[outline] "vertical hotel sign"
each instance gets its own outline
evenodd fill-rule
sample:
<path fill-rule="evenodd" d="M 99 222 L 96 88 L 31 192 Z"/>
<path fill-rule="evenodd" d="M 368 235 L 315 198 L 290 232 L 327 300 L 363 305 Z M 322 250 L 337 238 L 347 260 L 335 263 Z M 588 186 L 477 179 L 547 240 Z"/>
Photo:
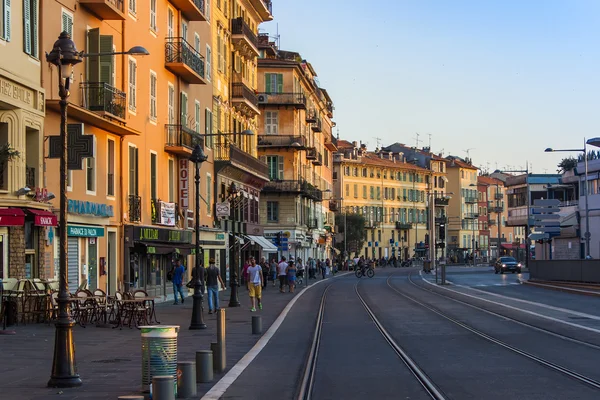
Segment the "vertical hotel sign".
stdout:
<path fill-rule="evenodd" d="M 189 160 L 183 159 L 179 161 L 179 203 L 182 209 L 189 209 Z"/>

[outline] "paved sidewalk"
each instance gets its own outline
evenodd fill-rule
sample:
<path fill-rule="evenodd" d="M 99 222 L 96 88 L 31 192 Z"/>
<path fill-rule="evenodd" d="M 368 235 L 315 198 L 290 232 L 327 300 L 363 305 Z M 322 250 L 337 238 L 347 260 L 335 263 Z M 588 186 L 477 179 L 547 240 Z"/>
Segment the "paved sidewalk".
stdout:
<path fill-rule="evenodd" d="M 72 389 L 51 389 L 46 387 L 51 372 L 54 336 L 54 325 L 42 324 L 29 324 L 10 327 L 17 332 L 15 336 L 0 336 L 0 398 L 20 400 L 57 399 L 71 400 L 80 399 L 116 399 L 120 395 L 141 394 L 141 336 L 139 330 L 126 328 L 121 329 L 102 328 L 91 325 L 85 328 L 76 326 L 74 332 L 77 367 L 83 383 L 83 387 Z M 240 291 L 241 308 L 227 308 L 230 290 L 221 292 L 221 305 L 226 311 L 227 368 L 225 373 L 252 348 L 261 336 L 251 334 L 251 316 L 257 314 L 263 316 L 263 333 L 269 328 L 295 294 L 282 293 L 270 283 L 263 295 L 264 310 L 254 313 L 250 312 L 248 292 L 244 287 Z M 200 331 L 192 331 L 188 329 L 191 318 L 192 300 L 190 295 L 182 306 L 169 303 L 157 304 L 157 316 L 162 325 L 181 325 L 178 343 L 178 361 L 194 361 L 196 350 L 210 350 L 210 343 L 216 340 L 216 315 L 207 315 L 207 306 L 205 301 L 205 319 L 208 329 Z M 198 398 L 208 391 L 223 375 L 217 375 L 211 384 L 198 385 Z"/>

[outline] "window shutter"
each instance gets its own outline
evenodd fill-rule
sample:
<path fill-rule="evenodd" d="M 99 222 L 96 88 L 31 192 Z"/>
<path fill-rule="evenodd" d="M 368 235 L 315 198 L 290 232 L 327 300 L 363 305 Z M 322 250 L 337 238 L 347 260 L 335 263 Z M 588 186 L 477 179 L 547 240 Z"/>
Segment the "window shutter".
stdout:
<path fill-rule="evenodd" d="M 265 92 L 268 94 L 272 93 L 271 92 L 271 74 L 269 73 L 265 73 Z"/>
<path fill-rule="evenodd" d="M 283 93 L 283 74 L 276 74 L 277 76 L 277 93 Z"/>
<path fill-rule="evenodd" d="M 23 0 L 23 36 L 24 52 L 30 55 L 32 51 L 31 44 L 31 19 L 30 0 Z"/>
<path fill-rule="evenodd" d="M 283 180 L 284 178 L 284 160 L 283 156 L 277 156 L 278 158 L 278 178 L 279 180 Z"/>
<path fill-rule="evenodd" d="M 210 123 L 211 119 L 210 112 L 207 108 L 205 111 L 205 134 L 208 135 L 210 134 Z M 208 138 L 210 136 L 207 136 L 207 137 Z"/>
<path fill-rule="evenodd" d="M 187 127 L 187 96 L 185 93 L 181 92 L 180 97 L 180 112 L 181 110 L 180 117 L 180 123 L 183 127 Z"/>
<path fill-rule="evenodd" d="M 112 84 L 113 82 L 112 78 L 113 74 L 113 56 L 100 56 L 99 59 L 99 81 L 105 83 Z M 99 35 L 99 45 L 100 53 L 111 53 L 113 50 L 113 35 Z"/>
<path fill-rule="evenodd" d="M 87 82 L 99 82 L 100 74 L 100 62 L 98 56 L 92 56 L 88 58 L 88 71 Z M 88 52 L 93 54 L 94 53 L 100 53 L 100 39 L 99 28 L 95 28 L 88 31 Z"/>
<path fill-rule="evenodd" d="M 31 32 L 31 55 L 37 58 L 39 57 L 38 52 L 38 11 L 38 0 L 31 0 L 31 17 L 30 17 L 32 29 Z"/>

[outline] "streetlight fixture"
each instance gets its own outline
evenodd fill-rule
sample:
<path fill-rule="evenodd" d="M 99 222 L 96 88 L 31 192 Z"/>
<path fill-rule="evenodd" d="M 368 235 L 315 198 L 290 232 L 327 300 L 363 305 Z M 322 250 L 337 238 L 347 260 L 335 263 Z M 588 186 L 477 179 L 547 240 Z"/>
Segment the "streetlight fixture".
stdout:
<path fill-rule="evenodd" d="M 583 152 L 585 174 L 585 182 L 584 186 L 585 194 L 585 208 L 586 230 L 584 236 L 586 244 L 586 259 L 591 259 L 590 250 L 590 245 L 591 235 L 589 225 L 589 217 L 588 194 L 588 166 L 587 145 L 595 146 L 596 147 L 600 147 L 600 137 L 596 137 L 598 138 L 593 138 L 586 141 L 584 137 L 584 145 L 582 149 L 560 149 L 546 148 L 545 152 Z"/>
<path fill-rule="evenodd" d="M 194 148 L 189 160 L 195 164 L 195 270 L 193 275 L 194 279 L 194 283 L 193 306 L 191 324 L 189 330 L 206 329 L 207 327 L 203 320 L 203 306 L 204 280 L 205 273 L 204 268 L 201 264 L 200 233 L 200 225 L 199 221 L 200 217 L 200 165 L 208 159 L 204 152 L 201 145 L 197 143 Z"/>
<path fill-rule="evenodd" d="M 82 382 L 78 373 L 75 360 L 75 346 L 73 336 L 73 330 L 74 322 L 70 315 L 69 302 L 67 258 L 67 211 L 68 207 L 67 188 L 67 161 L 68 157 L 67 126 L 67 112 L 71 71 L 74 66 L 82 62 L 82 58 L 90 56 L 76 50 L 76 46 L 67 32 L 62 32 L 54 44 L 51 52 L 46 54 L 46 61 L 58 67 L 59 79 L 60 112 L 61 116 L 60 131 L 60 174 L 59 223 L 60 227 L 59 238 L 59 292 L 57 300 L 58 306 L 58 315 L 56 324 L 54 353 L 51 377 L 48 383 L 49 387 L 69 388 L 81 386 Z M 130 50 L 132 55 L 149 54 L 149 52 L 141 47 L 137 46 Z M 108 55 L 103 53 L 97 55 Z"/>
<path fill-rule="evenodd" d="M 241 194 L 233 181 L 227 189 L 228 194 L 227 198 L 234 206 L 232 210 L 232 226 L 231 230 L 234 238 L 233 251 L 233 259 L 232 261 L 233 267 L 230 272 L 230 282 L 231 292 L 229 304 L 229 307 L 239 307 L 240 305 L 238 293 L 238 288 L 240 285 L 238 281 L 239 275 L 238 248 L 237 243 L 238 239 L 236 236 L 236 219 L 235 200 Z"/>

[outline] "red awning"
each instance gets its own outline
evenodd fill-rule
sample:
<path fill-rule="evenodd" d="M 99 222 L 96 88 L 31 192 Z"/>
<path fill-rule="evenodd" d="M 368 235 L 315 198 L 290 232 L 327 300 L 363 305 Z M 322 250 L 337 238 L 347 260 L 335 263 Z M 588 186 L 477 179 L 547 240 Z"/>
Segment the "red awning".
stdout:
<path fill-rule="evenodd" d="M 57 217 L 51 212 L 45 210 L 33 209 L 28 209 L 28 213 L 29 212 L 34 215 L 34 222 L 36 226 L 48 226 L 57 227 Z"/>
<path fill-rule="evenodd" d="M 16 208 L 2 208 L 0 211 L 0 226 L 23 226 L 24 224 L 25 214 L 22 209 Z"/>
<path fill-rule="evenodd" d="M 515 246 L 511 243 L 502 243 L 501 246 L 506 249 L 510 250 L 517 249 L 525 249 L 525 244 L 520 244 L 517 246 Z"/>

